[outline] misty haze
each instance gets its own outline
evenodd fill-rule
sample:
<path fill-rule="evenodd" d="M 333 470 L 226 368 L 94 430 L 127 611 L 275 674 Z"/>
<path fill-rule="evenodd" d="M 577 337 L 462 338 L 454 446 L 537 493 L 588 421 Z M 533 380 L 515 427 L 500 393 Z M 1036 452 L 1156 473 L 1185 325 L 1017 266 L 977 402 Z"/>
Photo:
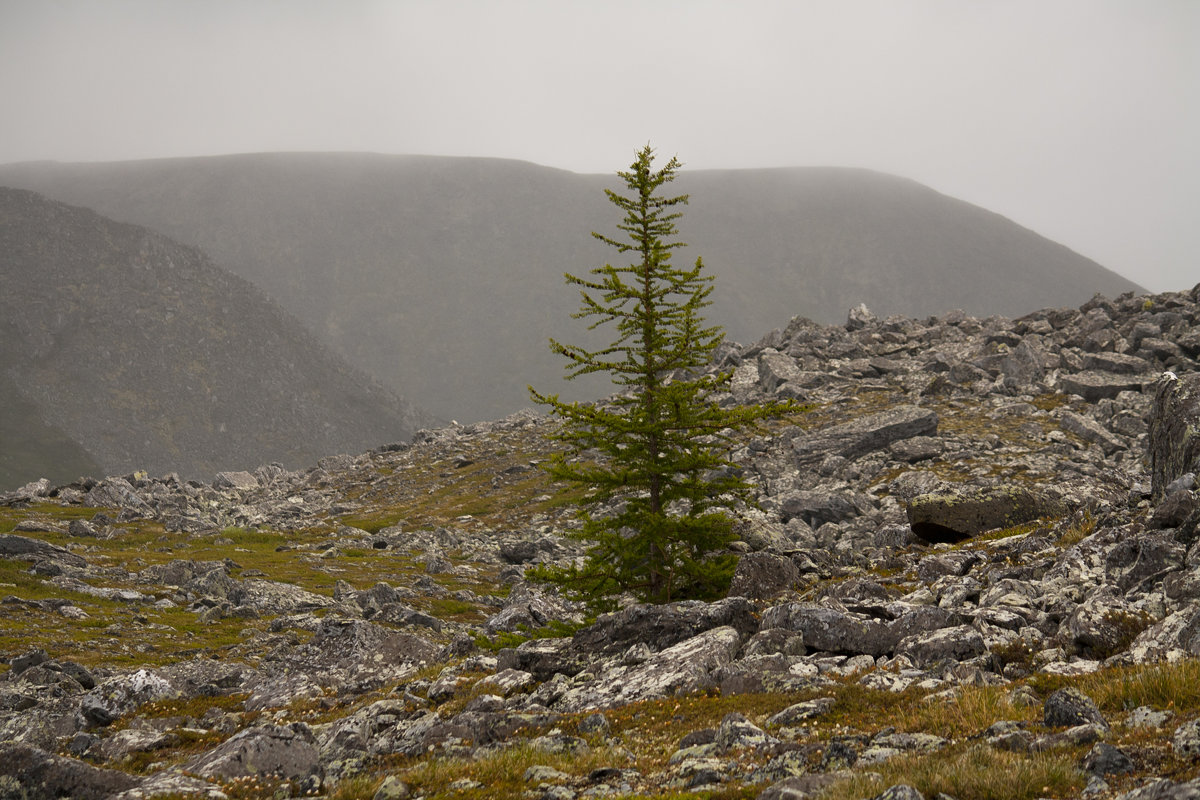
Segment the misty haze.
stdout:
<path fill-rule="evenodd" d="M 740 798 L 831 800 L 1152 800 L 1200 797 L 1200 225 L 1200 2 L 1084 0 L 688 0 L 287 0 L 0 0 L 0 800 L 112 800 Z M 703 262 L 713 293 L 692 331 L 718 325 L 725 339 L 686 335 L 685 294 L 710 285 L 693 274 L 659 297 L 654 257 L 631 247 L 629 285 L 600 305 L 636 300 L 641 340 L 579 318 L 581 277 L 623 256 L 592 236 L 638 239 L 605 194 L 638 185 L 614 174 L 647 149 L 683 165 L 663 194 L 684 195 L 673 266 Z M 583 355 L 605 369 L 568 382 L 563 361 Z"/>

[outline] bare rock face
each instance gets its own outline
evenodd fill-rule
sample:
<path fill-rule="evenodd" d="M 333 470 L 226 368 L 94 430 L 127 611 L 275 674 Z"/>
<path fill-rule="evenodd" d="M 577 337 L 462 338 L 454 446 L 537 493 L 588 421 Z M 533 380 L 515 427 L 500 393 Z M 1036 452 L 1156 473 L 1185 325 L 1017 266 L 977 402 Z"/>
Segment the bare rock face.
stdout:
<path fill-rule="evenodd" d="M 1150 418 L 1150 439 L 1149 444 L 1151 463 L 1152 493 L 1157 500 L 1163 497 L 1169 484 L 1187 473 L 1200 473 L 1200 372 L 1177 376 L 1168 372 L 1156 385 Z"/>

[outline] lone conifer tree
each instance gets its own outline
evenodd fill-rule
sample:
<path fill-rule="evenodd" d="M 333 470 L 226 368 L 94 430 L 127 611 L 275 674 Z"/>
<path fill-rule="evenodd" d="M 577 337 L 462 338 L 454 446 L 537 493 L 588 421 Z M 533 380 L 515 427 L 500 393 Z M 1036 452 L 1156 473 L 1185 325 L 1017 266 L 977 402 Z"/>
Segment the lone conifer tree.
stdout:
<path fill-rule="evenodd" d="M 710 303 L 712 284 L 699 257 L 691 268 L 677 268 L 671 264 L 672 252 L 685 244 L 673 240 L 686 196 L 663 197 L 658 191 L 673 179 L 681 164 L 674 157 L 659 171 L 652 170 L 654 152 L 649 145 L 639 151 L 629 170 L 618 172 L 629 193 L 605 192 L 624 215 L 618 238 L 591 234 L 632 260 L 627 266 L 606 265 L 591 271 L 592 280 L 566 274 L 567 282 L 580 287 L 582 307 L 573 317 L 594 319 L 589 328 L 615 324 L 616 340 L 609 346 L 595 351 L 550 340 L 551 348 L 568 359 L 567 378 L 605 371 L 622 390 L 603 404 L 568 403 L 530 388 L 531 396 L 564 422 L 557 437 L 569 447 L 546 466 L 553 478 L 578 483 L 592 490 L 580 513 L 583 525 L 576 535 L 590 544 L 583 564 L 566 569 L 542 569 L 534 576 L 554 582 L 600 609 L 611 606 L 613 596 L 627 591 L 646 603 L 719 596 L 726 590 L 737 558 L 729 551 L 732 519 L 721 509 L 749 489 L 728 462 L 729 432 L 789 406 L 721 408 L 711 397 L 730 377 L 703 373 L 724 334 L 718 326 L 706 326 L 699 312 Z"/>

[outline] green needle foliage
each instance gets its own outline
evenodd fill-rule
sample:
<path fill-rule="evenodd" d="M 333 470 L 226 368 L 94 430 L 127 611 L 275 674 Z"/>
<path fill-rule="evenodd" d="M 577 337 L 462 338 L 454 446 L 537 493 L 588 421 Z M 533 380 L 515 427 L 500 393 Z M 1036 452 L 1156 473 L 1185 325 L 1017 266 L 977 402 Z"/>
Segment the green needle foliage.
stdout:
<path fill-rule="evenodd" d="M 609 374 L 621 391 L 603 404 L 568 403 L 530 388 L 531 396 L 564 421 L 558 437 L 568 448 L 546 466 L 552 477 L 583 485 L 590 490 L 580 514 L 583 524 L 576 536 L 590 544 L 583 564 L 566 569 L 542 568 L 534 577 L 556 583 L 599 610 L 613 607 L 616 595 L 629 592 L 643 602 L 659 603 L 682 599 L 719 597 L 727 590 L 737 558 L 727 547 L 735 537 L 726 507 L 747 496 L 748 487 L 727 457 L 735 430 L 792 408 L 790 404 L 722 409 L 712 397 L 727 385 L 730 375 L 703 373 L 724 336 L 721 327 L 705 325 L 701 313 L 714 287 L 699 257 L 691 268 L 675 268 L 671 253 L 685 244 L 673 240 L 686 196 L 663 197 L 659 190 L 674 179 L 680 164 L 674 157 L 659 171 L 652 170 L 653 152 L 649 145 L 639 151 L 629 171 L 618 172 L 629 193 L 605 192 L 624 215 L 618 238 L 592 234 L 632 260 L 627 266 L 594 268 L 589 279 L 566 274 L 567 282 L 580 287 L 582 307 L 573 317 L 593 320 L 590 327 L 615 326 L 616 338 L 610 346 L 595 351 L 550 340 L 552 350 L 566 358 L 568 379 L 600 371 Z"/>

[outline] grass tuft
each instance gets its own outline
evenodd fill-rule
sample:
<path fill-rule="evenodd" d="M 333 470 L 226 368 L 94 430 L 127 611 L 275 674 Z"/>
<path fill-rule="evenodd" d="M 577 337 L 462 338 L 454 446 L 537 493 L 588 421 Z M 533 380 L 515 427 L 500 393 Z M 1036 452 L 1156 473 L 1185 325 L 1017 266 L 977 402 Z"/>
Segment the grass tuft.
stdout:
<path fill-rule="evenodd" d="M 984 745 L 974 745 L 948 752 L 897 758 L 878 766 L 875 773 L 861 773 L 831 788 L 821 800 L 859 800 L 876 795 L 894 784 L 908 784 L 930 798 L 942 793 L 960 800 L 1034 800 L 1038 798 L 1075 796 L 1086 784 L 1086 778 L 1076 765 L 1078 755 L 1072 751 L 1035 754 L 1020 754 L 996 750 Z"/>

